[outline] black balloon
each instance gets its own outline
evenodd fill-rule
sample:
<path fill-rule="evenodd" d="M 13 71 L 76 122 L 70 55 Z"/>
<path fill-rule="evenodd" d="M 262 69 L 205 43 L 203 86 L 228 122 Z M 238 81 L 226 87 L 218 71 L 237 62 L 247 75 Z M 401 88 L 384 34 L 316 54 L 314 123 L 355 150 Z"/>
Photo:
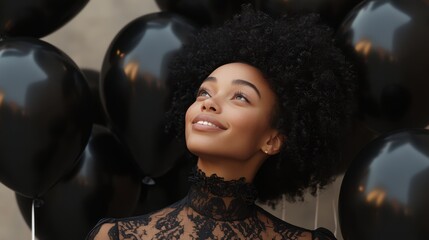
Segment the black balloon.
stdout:
<path fill-rule="evenodd" d="M 156 178 L 145 177 L 142 181 L 142 189 L 138 204 L 133 214 L 136 215 L 146 214 L 163 208 L 183 198 L 188 192 L 190 185 L 188 179 L 189 176 L 196 164 L 195 161 L 182 156 L 175 166 L 165 174 L 163 176 Z"/>
<path fill-rule="evenodd" d="M 379 132 L 383 132 L 403 128 L 425 127 L 429 122 L 429 113 L 427 105 L 429 101 L 429 60 L 429 33 L 428 29 L 429 15 L 429 6 L 426 1 L 412 0 L 379 0 L 364 2 L 352 11 L 338 31 L 338 36 L 356 60 L 361 69 L 362 78 L 362 93 L 361 100 L 365 123 L 372 129 Z"/>
<path fill-rule="evenodd" d="M 166 13 L 154 13 L 136 19 L 123 28 L 113 41 L 106 54 L 102 68 L 101 79 L 101 98 L 114 129 L 125 145 L 127 145 L 145 175 L 155 177 L 160 176 L 171 168 L 184 150 L 183 144 L 178 144 L 174 136 L 165 134 L 165 113 L 168 109 L 171 101 L 170 86 L 166 82 L 168 74 L 168 66 L 171 60 L 195 30 L 192 25 L 180 17 Z"/>
<path fill-rule="evenodd" d="M 100 125 L 109 127 L 108 119 L 107 114 L 104 109 L 101 102 L 100 93 L 100 74 L 98 71 L 91 69 L 83 69 L 81 70 L 85 77 L 90 88 L 91 92 L 91 96 L 93 104 L 93 119 L 95 124 L 99 124 Z"/>
<path fill-rule="evenodd" d="M 13 36 L 19 36 L 34 37 L 38 38 L 43 37 L 53 32 L 61 27 L 79 13 L 90 0 L 63 0 L 59 1 L 45 0 L 0 0 L 0 35 Z"/>
<path fill-rule="evenodd" d="M 286 0 L 255 0 L 257 8 L 273 16 L 278 17 L 284 14 L 311 13 L 318 13 L 329 23 L 336 28 L 343 20 L 343 19 L 351 9 L 363 0 Z"/>
<path fill-rule="evenodd" d="M 17 38 L 0 40 L 0 181 L 18 193 L 31 197 L 41 196 L 57 181 L 75 165 L 88 140 L 92 124 L 90 91 L 82 73 L 71 59 L 52 45 L 36 39 L 23 39 Z"/>
<path fill-rule="evenodd" d="M 140 192 L 140 177 L 136 172 L 132 160 L 127 152 L 111 132 L 104 127 L 95 125 L 91 137 L 79 163 L 74 170 L 51 189 L 38 201 L 42 204 L 35 209 L 36 234 L 39 240 L 70 240 L 83 239 L 100 219 L 106 217 L 126 217 L 131 216 L 137 204 Z M 21 212 L 27 224 L 31 227 L 31 209 L 32 199 L 16 195 L 17 202 Z"/>
<path fill-rule="evenodd" d="M 345 240 L 372 240 L 379 239 L 400 240 L 404 239 L 415 240 L 429 239 L 429 156 L 429 131 L 421 129 L 408 129 L 389 133 L 379 137 L 366 146 L 352 163 L 345 175 L 342 184 L 339 199 L 339 213 L 341 230 Z"/>
<path fill-rule="evenodd" d="M 251 3 L 255 0 L 155 0 L 161 10 L 173 12 L 181 15 L 190 19 L 194 21 L 200 25 L 220 25 L 226 20 L 230 18 L 235 14 L 239 12 L 242 4 Z"/>
<path fill-rule="evenodd" d="M 342 160 L 338 166 L 337 164 L 337 169 L 336 174 L 338 175 L 342 174 L 346 171 L 350 164 L 362 148 L 377 136 L 377 133 L 374 132 L 367 128 L 365 124 L 358 120 L 355 120 L 350 127 L 346 133 L 345 137 L 340 146 L 341 156 Z"/>

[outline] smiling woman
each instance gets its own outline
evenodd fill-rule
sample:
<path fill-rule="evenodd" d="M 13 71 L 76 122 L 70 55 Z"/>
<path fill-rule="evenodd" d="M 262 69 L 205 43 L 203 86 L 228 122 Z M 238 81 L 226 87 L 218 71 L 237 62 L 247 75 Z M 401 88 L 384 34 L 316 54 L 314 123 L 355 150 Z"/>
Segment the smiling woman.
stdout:
<path fill-rule="evenodd" d="M 188 149 L 198 161 L 195 169 L 189 179 L 192 185 L 187 196 L 179 202 L 151 214 L 124 219 L 106 219 L 100 222 L 89 235 L 88 239 L 287 239 L 306 239 L 331 240 L 336 238 L 328 230 L 321 228 L 314 230 L 305 229 L 285 222 L 273 216 L 256 205 L 256 199 L 262 202 L 275 201 L 284 194 L 291 199 L 301 199 L 306 188 L 313 190 L 328 184 L 336 173 L 336 167 L 340 160 L 338 147 L 354 109 L 355 75 L 352 67 L 332 40 L 332 31 L 313 15 L 286 17 L 275 20 L 260 12 L 256 12 L 247 7 L 242 13 L 220 28 L 203 30 L 180 54 L 171 68 L 171 81 L 177 83 L 172 109 L 169 113 L 171 118 L 170 125 L 178 130 L 179 137 L 185 139 Z"/>
<path fill-rule="evenodd" d="M 188 149 L 194 154 L 199 157 L 198 168 L 208 175 L 215 174 L 222 177 L 226 180 L 236 179 L 243 176 L 248 182 L 252 181 L 258 169 L 269 156 L 279 152 L 283 138 L 271 123 L 271 117 L 275 108 L 276 96 L 259 70 L 251 65 L 236 62 L 223 65 L 214 70 L 201 85 L 195 101 L 188 109 L 186 113 L 186 141 Z"/>

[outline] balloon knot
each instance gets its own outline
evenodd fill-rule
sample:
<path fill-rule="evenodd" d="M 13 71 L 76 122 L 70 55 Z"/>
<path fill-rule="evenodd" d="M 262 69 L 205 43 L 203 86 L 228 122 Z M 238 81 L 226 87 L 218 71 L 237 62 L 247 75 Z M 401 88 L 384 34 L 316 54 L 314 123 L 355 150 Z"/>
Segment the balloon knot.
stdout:
<path fill-rule="evenodd" d="M 44 201 L 41 199 L 33 199 L 33 203 L 35 208 L 39 208 L 43 206 L 44 205 Z"/>

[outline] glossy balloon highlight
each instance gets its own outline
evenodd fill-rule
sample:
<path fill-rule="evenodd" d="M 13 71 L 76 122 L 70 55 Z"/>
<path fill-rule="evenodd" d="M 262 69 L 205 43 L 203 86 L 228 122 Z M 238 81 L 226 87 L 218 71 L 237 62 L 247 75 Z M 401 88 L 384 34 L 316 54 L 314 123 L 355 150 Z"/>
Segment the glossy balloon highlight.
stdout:
<path fill-rule="evenodd" d="M 429 33 L 427 26 L 429 19 L 429 5 L 423 1 L 389 0 L 379 0 L 375 1 L 368 1 L 361 4 L 353 10 L 343 23 L 338 32 L 339 37 L 361 68 L 361 103 L 364 116 L 364 121 L 373 131 L 384 132 L 404 128 L 421 128 L 429 125 L 429 113 L 427 106 L 429 99 L 428 91 L 429 87 L 429 44 Z"/>
<path fill-rule="evenodd" d="M 0 181 L 7 186 L 20 194 L 30 197 L 37 197 L 42 195 L 51 187 L 65 174 L 72 170 L 85 146 L 90 134 L 92 123 L 91 102 L 89 89 L 84 77 L 79 69 L 71 59 L 57 48 L 41 40 L 26 38 L 16 38 L 0 40 Z"/>
<path fill-rule="evenodd" d="M 113 129 L 130 151 L 145 175 L 153 177 L 161 176 L 171 168 L 185 149 L 183 144 L 179 144 L 173 135 L 165 134 L 165 113 L 169 109 L 171 98 L 169 91 L 170 87 L 166 80 L 168 76 L 168 66 L 171 60 L 195 30 L 194 26 L 179 16 L 166 13 L 156 13 L 143 16 L 126 25 L 112 42 L 106 54 L 102 68 L 101 77 L 101 93 L 102 101 L 108 114 Z"/>
<path fill-rule="evenodd" d="M 339 200 L 339 213 L 341 230 L 345 240 L 368 240 L 383 239 L 396 240 L 403 239 L 418 240 L 429 239 L 429 194 L 427 190 L 429 186 L 429 131 L 421 129 L 409 129 L 389 133 L 379 137 L 366 146 L 352 163 L 345 175 L 342 183 Z"/>
<path fill-rule="evenodd" d="M 66 176 L 40 199 L 41 205 L 35 209 L 36 234 L 39 240 L 52 240 L 56 239 L 67 240 L 85 239 L 85 237 L 92 228 L 102 217 L 130 217 L 137 204 L 140 193 L 140 178 L 129 155 L 114 135 L 105 127 L 94 125 L 91 137 L 80 159 L 79 163 L 73 171 Z M 21 212 L 27 224 L 31 227 L 31 210 L 32 200 L 16 194 L 16 199 Z"/>
<path fill-rule="evenodd" d="M 75 16 L 85 7 L 89 0 L 63 0 L 59 1 L 43 0 L 0 0 L 0 35 L 19 37 L 32 37 L 41 38 L 53 32 L 61 27 Z"/>

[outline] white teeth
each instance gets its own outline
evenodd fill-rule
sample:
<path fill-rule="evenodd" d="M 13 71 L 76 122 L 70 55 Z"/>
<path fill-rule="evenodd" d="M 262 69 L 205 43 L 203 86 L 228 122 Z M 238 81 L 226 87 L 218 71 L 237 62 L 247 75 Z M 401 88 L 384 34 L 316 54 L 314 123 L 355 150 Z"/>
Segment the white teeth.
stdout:
<path fill-rule="evenodd" d="M 197 124 L 199 124 L 209 126 L 217 127 L 217 126 L 210 122 L 206 121 L 198 121 Z"/>

